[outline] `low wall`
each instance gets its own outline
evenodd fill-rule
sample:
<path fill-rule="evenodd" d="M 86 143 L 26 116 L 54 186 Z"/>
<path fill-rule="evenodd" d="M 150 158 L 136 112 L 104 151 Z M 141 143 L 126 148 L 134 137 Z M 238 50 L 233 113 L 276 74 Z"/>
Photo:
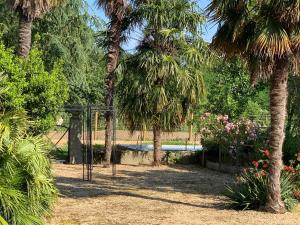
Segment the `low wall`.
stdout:
<path fill-rule="evenodd" d="M 121 164 L 130 165 L 152 165 L 153 163 L 153 151 L 142 151 L 136 150 L 118 149 L 116 152 L 116 159 L 117 163 Z M 162 151 L 161 154 L 162 159 L 162 163 L 169 164 L 173 164 L 177 163 L 182 164 L 191 164 L 196 162 L 196 153 L 194 152 L 181 151 L 173 152 L 168 152 Z"/>

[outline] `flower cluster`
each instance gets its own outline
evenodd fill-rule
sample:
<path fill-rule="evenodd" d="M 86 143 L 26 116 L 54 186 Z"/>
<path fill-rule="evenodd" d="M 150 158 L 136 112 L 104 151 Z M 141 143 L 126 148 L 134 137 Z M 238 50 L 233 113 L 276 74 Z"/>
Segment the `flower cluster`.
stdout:
<path fill-rule="evenodd" d="M 258 179 L 266 179 L 269 173 L 270 162 L 269 159 L 270 155 L 270 151 L 269 150 L 265 148 L 266 149 L 259 150 L 260 154 L 260 158 L 257 160 L 252 160 L 251 165 L 249 168 L 244 168 L 243 171 L 244 174 L 251 174 Z M 290 161 L 290 165 L 284 165 L 283 170 L 282 168 L 283 173 L 289 174 L 293 179 L 294 181 L 299 187 L 295 192 L 293 196 L 299 200 L 300 200 L 300 156 L 300 152 L 295 155 L 296 159 L 297 160 L 292 160 Z"/>
<path fill-rule="evenodd" d="M 199 133 L 203 139 L 208 138 L 206 139 L 212 138 L 216 139 L 220 144 L 228 149 L 237 149 L 239 145 L 245 144 L 247 143 L 256 141 L 257 137 L 258 130 L 258 126 L 253 122 L 245 119 L 235 122 L 231 120 L 228 115 L 216 115 L 206 112 L 200 118 L 200 122 Z"/>

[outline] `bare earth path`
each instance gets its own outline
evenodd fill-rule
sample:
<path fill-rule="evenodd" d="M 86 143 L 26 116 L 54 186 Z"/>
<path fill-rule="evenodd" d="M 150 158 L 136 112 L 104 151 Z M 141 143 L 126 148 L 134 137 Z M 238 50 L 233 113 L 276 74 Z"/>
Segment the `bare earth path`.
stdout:
<path fill-rule="evenodd" d="M 58 164 L 54 164 L 54 170 L 58 187 L 61 193 L 55 208 L 53 219 L 47 224 L 56 225 L 74 224 L 101 225 L 219 225 L 300 225 L 300 213 L 289 213 L 282 215 L 274 215 L 261 212 L 249 211 L 241 212 L 225 209 L 224 206 L 225 199 L 219 196 L 224 187 L 224 184 L 232 182 L 232 177 L 228 175 L 194 167 L 175 167 L 173 168 L 164 166 L 157 168 L 148 167 L 118 166 L 118 174 L 116 178 L 111 177 L 111 169 L 104 169 L 98 166 L 94 170 L 94 181 L 91 183 L 81 181 L 82 167 Z"/>

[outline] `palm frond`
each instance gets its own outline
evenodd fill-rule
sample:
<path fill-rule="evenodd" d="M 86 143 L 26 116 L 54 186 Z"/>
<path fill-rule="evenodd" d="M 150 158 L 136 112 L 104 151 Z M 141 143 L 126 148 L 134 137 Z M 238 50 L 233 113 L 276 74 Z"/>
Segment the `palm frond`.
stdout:
<path fill-rule="evenodd" d="M 12 9 L 16 11 L 21 12 L 23 16 L 27 17 L 28 20 L 32 20 L 36 18 L 40 17 L 50 10 L 51 8 L 60 4 L 65 1 L 63 0 L 7 0 L 8 5 L 10 5 Z"/>
<path fill-rule="evenodd" d="M 270 23 L 266 25 L 266 26 L 259 34 L 256 40 L 253 41 L 253 50 L 254 54 L 258 54 L 258 55 L 270 58 L 280 58 L 286 56 L 284 57 L 291 55 L 292 52 L 290 39 L 286 31 L 283 29 L 277 24 L 270 24 Z"/>
<path fill-rule="evenodd" d="M 123 18 L 128 8 L 128 4 L 127 0 L 97 0 L 97 3 L 99 7 L 103 8 L 107 16 L 110 17 L 116 16 L 118 19 Z"/>

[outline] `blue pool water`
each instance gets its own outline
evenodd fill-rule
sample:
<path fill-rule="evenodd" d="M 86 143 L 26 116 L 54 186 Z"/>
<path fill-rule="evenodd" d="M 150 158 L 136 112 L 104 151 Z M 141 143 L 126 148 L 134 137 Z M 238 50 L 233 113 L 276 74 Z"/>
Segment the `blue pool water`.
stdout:
<path fill-rule="evenodd" d="M 162 148 L 162 151 L 199 151 L 203 150 L 203 147 L 200 145 L 162 145 L 161 150 Z M 129 150 L 142 151 L 153 151 L 153 145 L 151 144 L 141 144 L 137 145 L 131 144 L 120 144 L 119 146 Z"/>

